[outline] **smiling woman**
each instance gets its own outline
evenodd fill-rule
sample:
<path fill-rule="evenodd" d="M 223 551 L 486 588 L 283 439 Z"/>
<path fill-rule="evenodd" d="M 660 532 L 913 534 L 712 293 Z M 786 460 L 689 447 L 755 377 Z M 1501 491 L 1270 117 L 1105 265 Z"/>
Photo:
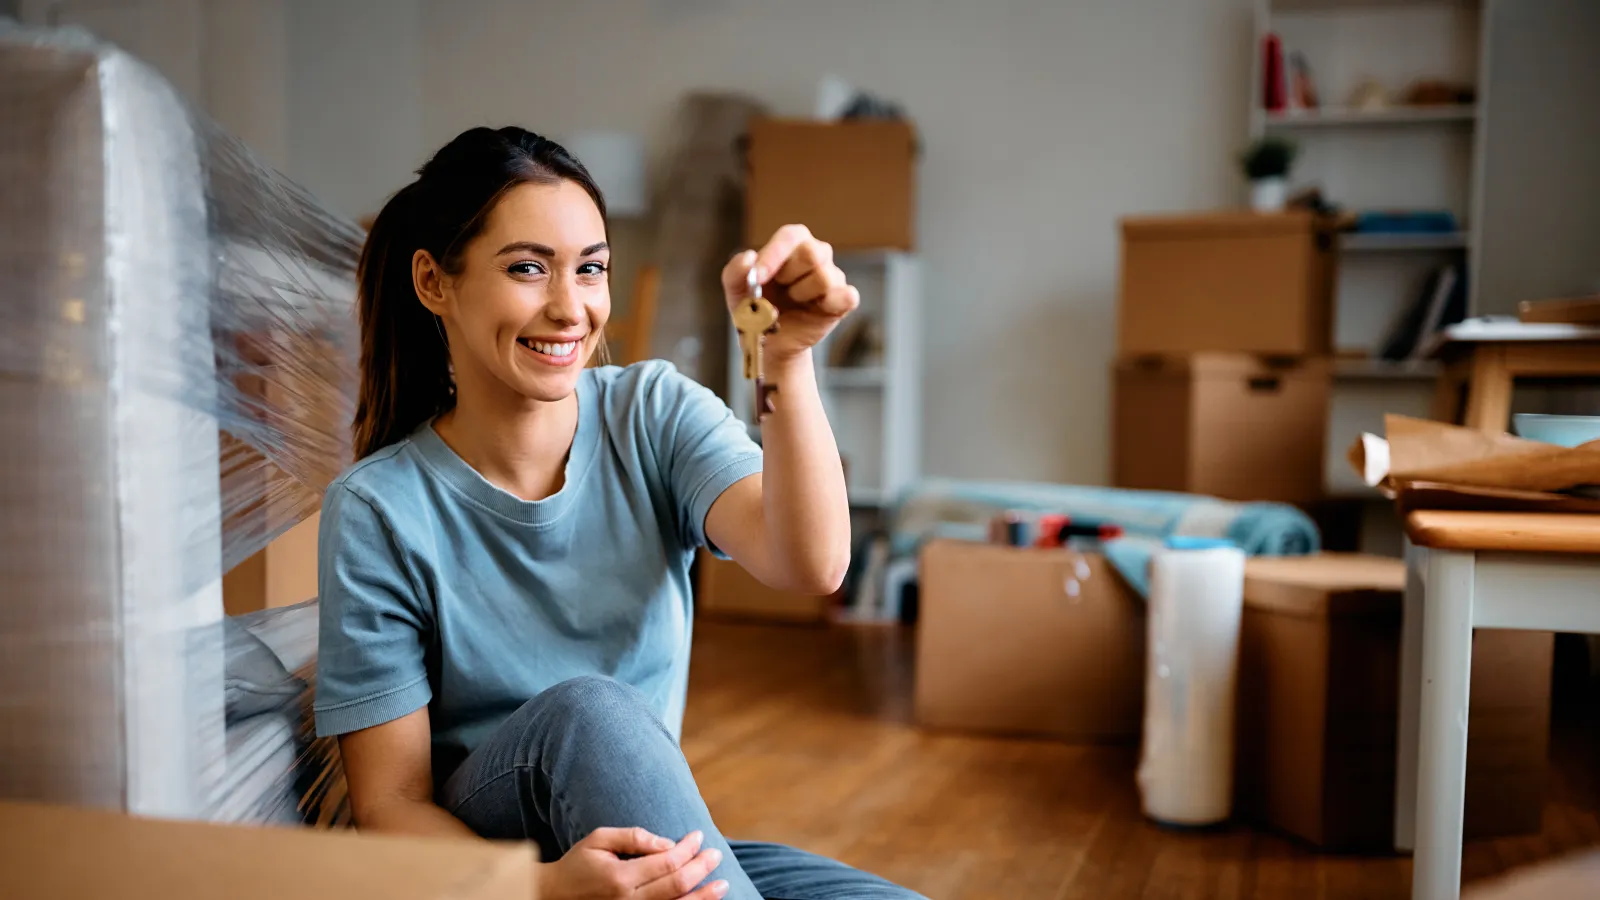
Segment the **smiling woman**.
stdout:
<path fill-rule="evenodd" d="M 729 261 L 722 276 L 729 305 L 741 299 L 752 274 L 783 314 L 783 328 L 767 343 L 765 371 L 784 388 L 758 447 L 721 399 L 660 361 L 591 367 L 611 313 L 605 203 L 588 172 L 559 145 L 523 130 L 477 128 L 462 134 L 431 159 L 374 220 L 360 266 L 361 389 L 354 427 L 357 460 L 326 491 L 319 538 L 320 656 L 315 727 L 338 737 L 357 826 L 369 830 L 537 841 L 543 853 L 540 897 L 716 898 L 909 898 L 913 894 L 866 873 L 788 847 L 730 841 L 717 831 L 677 743 L 686 690 L 692 609 L 689 567 L 697 548 L 712 546 L 773 587 L 827 594 L 838 586 L 849 560 L 849 515 L 839 454 L 817 393 L 811 350 L 859 302 L 824 244 L 794 225 Z"/>

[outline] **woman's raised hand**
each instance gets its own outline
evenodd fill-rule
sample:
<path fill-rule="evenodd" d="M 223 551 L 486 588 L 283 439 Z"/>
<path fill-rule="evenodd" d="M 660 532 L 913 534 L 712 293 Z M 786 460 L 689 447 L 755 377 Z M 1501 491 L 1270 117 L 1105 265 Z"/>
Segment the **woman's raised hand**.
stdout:
<path fill-rule="evenodd" d="M 803 224 L 782 226 L 760 250 L 747 250 L 735 255 L 722 270 L 722 281 L 729 310 L 748 294 L 748 274 L 754 265 L 764 296 L 778 308 L 780 315 L 777 332 L 767 335 L 763 352 L 768 361 L 779 363 L 816 345 L 847 315 L 859 306 L 859 291 L 847 281 L 841 269 L 834 263 L 832 246 L 814 237 Z"/>

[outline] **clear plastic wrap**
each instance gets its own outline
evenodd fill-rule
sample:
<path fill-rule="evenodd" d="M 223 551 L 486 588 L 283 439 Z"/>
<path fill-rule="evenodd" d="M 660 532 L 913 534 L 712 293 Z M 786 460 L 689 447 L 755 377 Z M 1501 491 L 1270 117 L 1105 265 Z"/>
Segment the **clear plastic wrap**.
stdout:
<path fill-rule="evenodd" d="M 0 20 L 0 426 L 0 522 L 0 795 L 207 818 L 223 804 L 227 767 L 221 574 L 315 511 L 325 486 L 349 460 L 357 358 L 354 273 L 362 237 L 356 225 L 328 212 L 188 105 L 150 68 L 79 31 L 27 29 Z"/>

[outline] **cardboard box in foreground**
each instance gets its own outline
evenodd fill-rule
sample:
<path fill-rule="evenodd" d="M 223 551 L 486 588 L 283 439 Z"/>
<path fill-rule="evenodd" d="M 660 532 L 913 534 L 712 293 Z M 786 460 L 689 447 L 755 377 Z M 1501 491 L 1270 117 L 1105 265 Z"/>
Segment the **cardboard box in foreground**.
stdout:
<path fill-rule="evenodd" d="M 1390 851 L 1393 839 L 1404 562 L 1393 558 L 1323 553 L 1319 556 L 1251 559 L 1247 565 L 1240 650 L 1237 757 L 1237 811 L 1244 818 L 1279 828 L 1323 849 Z M 1480 630 L 1475 636 L 1469 715 L 1465 835 L 1469 839 L 1538 832 L 1542 820 L 1548 739 L 1553 637 L 1547 633 Z"/>
<path fill-rule="evenodd" d="M 1101 554 L 1053 549 L 1032 549 L 953 541 L 933 541 L 923 551 L 919 567 L 919 605 L 914 702 L 916 720 L 922 725 L 989 732 L 1040 735 L 1073 740 L 1131 740 L 1139 734 L 1144 705 L 1145 605 Z M 1077 579 L 1079 562 L 1087 565 L 1088 578 Z M 1069 592 L 1068 580 L 1079 582 L 1076 597 Z"/>
<path fill-rule="evenodd" d="M 280 900 L 298 897 L 362 898 L 381 897 L 390 900 L 532 900 L 535 896 L 536 852 L 532 844 L 364 835 L 283 827 L 261 828 L 139 818 L 113 812 L 37 804 L 0 802 L 0 896 L 9 900 L 58 900 L 62 898 L 136 898 L 154 900 Z"/>

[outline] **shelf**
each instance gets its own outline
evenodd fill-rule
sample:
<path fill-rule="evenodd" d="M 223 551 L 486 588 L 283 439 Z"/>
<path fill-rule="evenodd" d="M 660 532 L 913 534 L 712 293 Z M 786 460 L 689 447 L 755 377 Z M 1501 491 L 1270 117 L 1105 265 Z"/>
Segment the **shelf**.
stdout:
<path fill-rule="evenodd" d="M 1373 358 L 1345 358 L 1334 360 L 1333 376 L 1337 380 L 1434 380 L 1440 375 L 1440 365 L 1432 360 L 1392 361 Z"/>
<path fill-rule="evenodd" d="M 885 370 L 880 367 L 830 367 L 825 370 L 823 382 L 824 387 L 839 389 L 863 389 L 880 388 L 885 384 L 886 376 Z"/>
<path fill-rule="evenodd" d="M 1355 253 L 1384 252 L 1411 252 L 1461 250 L 1469 248 L 1469 235 L 1464 232 L 1434 233 L 1411 233 L 1349 232 L 1339 236 L 1339 248 L 1342 252 Z"/>
<path fill-rule="evenodd" d="M 1477 107 L 1472 105 L 1442 105 L 1438 106 L 1400 106 L 1379 110 L 1367 110 L 1333 107 L 1284 113 L 1270 113 L 1258 111 L 1268 129 L 1352 127 L 1431 124 L 1436 123 L 1469 123 L 1477 118 Z"/>

